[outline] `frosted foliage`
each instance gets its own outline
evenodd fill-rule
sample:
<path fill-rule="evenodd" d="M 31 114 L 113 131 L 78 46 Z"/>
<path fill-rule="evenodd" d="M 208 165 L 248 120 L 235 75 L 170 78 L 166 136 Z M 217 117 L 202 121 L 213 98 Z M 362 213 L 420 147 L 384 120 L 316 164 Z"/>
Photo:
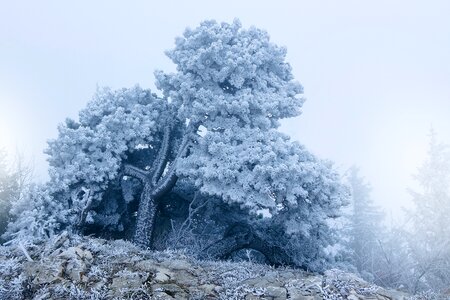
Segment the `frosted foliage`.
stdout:
<path fill-rule="evenodd" d="M 49 187 L 46 185 L 31 185 L 25 193 L 26 196 L 13 204 L 11 211 L 11 215 L 17 219 L 14 223 L 10 223 L 5 234 L 5 238 L 14 238 L 23 241 L 30 241 L 44 239 L 54 234 L 59 228 L 61 223 L 65 223 L 66 214 L 62 203 L 55 201 L 54 200 L 49 191 Z"/>
<path fill-rule="evenodd" d="M 330 165 L 317 159 L 301 146 L 275 130 L 279 119 L 298 115 L 303 102 L 301 85 L 293 80 L 290 66 L 285 61 L 286 50 L 271 43 L 266 32 L 253 28 L 246 30 L 236 21 L 232 24 L 219 24 L 214 21 L 206 21 L 194 30 L 186 30 L 183 37 L 177 39 L 175 49 L 166 52 L 177 66 L 177 73 L 167 74 L 157 71 L 157 85 L 178 109 L 177 118 L 202 126 L 202 133 L 197 137 L 188 157 L 179 160 L 177 174 L 190 178 L 203 193 L 218 196 L 228 203 L 237 203 L 255 213 L 262 209 L 269 209 L 273 215 L 282 208 L 293 211 L 286 223 L 290 233 L 303 231 L 307 236 L 311 217 L 321 220 L 336 214 L 335 210 L 341 205 L 346 196 L 339 182 L 339 176 L 332 170 Z M 312 206 L 306 219 L 295 217 L 293 212 Z"/>
<path fill-rule="evenodd" d="M 292 208 L 305 205 L 310 203 L 322 205 L 327 202 L 336 207 L 341 205 L 339 190 L 338 177 L 327 164 L 319 160 L 297 143 L 290 141 L 288 137 L 274 130 L 264 131 L 248 127 L 241 128 L 232 125 L 224 127 L 224 131 L 210 131 L 201 139 L 193 155 L 182 160 L 179 169 L 180 173 L 191 178 L 195 178 L 195 184 L 205 193 L 222 197 L 225 201 L 238 203 L 249 208 L 254 212 L 267 208 L 273 213 L 281 207 Z"/>
<path fill-rule="evenodd" d="M 115 91 L 107 89 L 100 90 L 86 108 L 80 112 L 80 119 L 79 123 L 72 120 L 68 120 L 58 128 L 59 134 L 58 138 L 49 142 L 49 149 L 45 152 L 49 155 L 50 175 L 53 183 L 57 186 L 66 188 L 76 183 L 93 184 L 103 186 L 110 180 L 115 178 L 120 167 L 122 160 L 126 158 L 127 152 L 132 151 L 139 145 L 151 143 L 158 128 L 157 120 L 162 118 L 161 113 L 165 111 L 165 102 L 154 98 L 149 91 L 134 86 L 134 88 Z"/>
<path fill-rule="evenodd" d="M 254 28 L 243 30 L 238 20 L 231 24 L 219 24 L 214 21 L 206 21 L 194 30 L 186 30 L 183 37 L 176 39 L 176 48 L 166 53 L 177 66 L 177 73 L 167 74 L 156 72 L 157 85 L 164 93 L 179 109 L 177 115 L 182 120 L 188 118 L 195 123 L 202 123 L 209 130 L 218 116 L 235 117 L 243 124 L 247 124 L 253 127 L 269 128 L 278 126 L 278 119 L 299 115 L 303 99 L 299 96 L 302 91 L 301 85 L 293 80 L 290 65 L 285 60 L 286 50 L 270 42 L 268 34 L 264 31 Z"/>

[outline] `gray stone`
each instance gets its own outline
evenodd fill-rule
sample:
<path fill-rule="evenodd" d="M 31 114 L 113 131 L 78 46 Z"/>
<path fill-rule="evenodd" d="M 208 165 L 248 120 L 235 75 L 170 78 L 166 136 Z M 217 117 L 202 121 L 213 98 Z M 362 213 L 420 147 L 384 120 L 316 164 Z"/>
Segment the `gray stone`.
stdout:
<path fill-rule="evenodd" d="M 153 260 L 141 260 L 135 264 L 136 268 L 140 269 L 141 270 L 149 272 L 155 270 L 156 266 L 157 268 L 157 263 Z"/>
<path fill-rule="evenodd" d="M 153 270 L 155 275 L 154 276 L 153 280 L 158 283 L 162 283 L 167 282 L 173 279 L 174 277 L 174 273 L 170 270 L 166 268 L 162 267 L 155 267 L 157 268 Z"/>
<path fill-rule="evenodd" d="M 152 299 L 164 300 L 168 300 L 175 299 L 175 298 L 167 294 L 163 291 L 157 291 L 152 294 L 152 297 L 153 295 Z"/>
<path fill-rule="evenodd" d="M 168 260 L 161 262 L 161 265 L 170 269 L 177 270 L 187 270 L 192 269 L 192 265 L 186 260 L 175 259 L 173 260 Z"/>
<path fill-rule="evenodd" d="M 266 286 L 265 292 L 264 294 L 268 296 L 272 297 L 277 300 L 283 300 L 287 299 L 287 291 L 284 287 L 268 286 L 267 288 Z"/>
<path fill-rule="evenodd" d="M 51 249 L 57 249 L 61 247 L 69 238 L 69 235 L 67 231 L 63 231 L 63 232 L 53 239 L 53 244 L 51 245 Z"/>
<path fill-rule="evenodd" d="M 38 294 L 32 299 L 35 300 L 44 300 L 51 299 L 51 294 L 48 292 L 47 292 L 43 294 Z"/>
<path fill-rule="evenodd" d="M 32 283 L 37 285 L 44 284 L 48 284 L 53 283 L 62 279 L 62 274 L 64 269 L 62 261 L 58 261 L 51 263 L 44 263 L 33 261 L 35 262 L 25 262 L 23 268 L 25 275 L 32 279 Z"/>
<path fill-rule="evenodd" d="M 289 295 L 293 299 L 309 299 L 304 297 L 313 297 L 321 293 L 322 278 L 319 276 L 311 276 L 301 279 L 297 279 L 289 280 L 285 285 Z"/>
<path fill-rule="evenodd" d="M 280 287 L 284 286 L 284 283 L 280 282 L 280 281 L 273 277 L 269 277 L 263 276 L 265 277 L 260 277 L 247 279 L 241 282 L 241 284 L 243 284 L 254 287 L 266 288 L 267 286 L 271 286 Z"/>
<path fill-rule="evenodd" d="M 110 289 L 109 294 L 112 297 L 120 297 L 124 291 L 135 290 L 142 287 L 144 282 L 147 278 L 138 273 L 133 273 L 129 271 L 125 270 L 125 271 L 117 273 L 116 276 L 112 280 L 112 282 L 108 289 Z"/>
<path fill-rule="evenodd" d="M 378 291 L 377 289 L 377 297 L 380 299 L 396 299 L 400 300 L 409 299 L 410 297 L 409 295 L 403 292 L 394 290 L 379 289 Z"/>
<path fill-rule="evenodd" d="M 173 283 L 169 283 L 167 284 L 156 284 L 152 286 L 154 292 L 156 293 L 160 293 L 162 292 L 170 296 L 175 299 L 188 299 L 188 295 L 184 289 L 183 289 L 179 286 Z"/>
<path fill-rule="evenodd" d="M 353 291 L 351 291 L 349 295 L 347 297 L 348 300 L 360 300 L 360 296 L 359 298 L 358 295 Z"/>
<path fill-rule="evenodd" d="M 259 300 L 262 298 L 259 296 L 255 295 L 251 293 L 250 293 L 245 296 L 245 300 Z"/>
<path fill-rule="evenodd" d="M 315 295 L 317 296 L 307 296 L 295 294 L 289 294 L 289 299 L 292 300 L 321 300 L 322 298 L 322 297 Z"/>
<path fill-rule="evenodd" d="M 173 277 L 176 282 L 180 285 L 185 286 L 196 286 L 200 283 L 199 282 L 198 276 L 197 276 L 188 270 L 177 270 L 179 271 L 174 271 L 174 275 Z"/>
<path fill-rule="evenodd" d="M 84 250 L 78 247 L 71 247 L 59 254 L 59 257 L 69 259 L 79 260 L 88 261 L 92 261 L 93 257 L 91 252 L 88 250 Z"/>
<path fill-rule="evenodd" d="M 198 286 L 198 288 L 207 294 L 216 294 L 216 288 L 217 286 L 213 284 L 205 284 Z"/>

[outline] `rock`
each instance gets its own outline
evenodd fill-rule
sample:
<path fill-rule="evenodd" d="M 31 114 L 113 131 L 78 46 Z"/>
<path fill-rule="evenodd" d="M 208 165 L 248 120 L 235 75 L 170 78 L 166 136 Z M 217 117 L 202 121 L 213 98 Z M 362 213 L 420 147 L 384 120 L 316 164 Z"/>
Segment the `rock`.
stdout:
<path fill-rule="evenodd" d="M 198 276 L 195 275 L 191 270 L 187 269 L 188 270 L 179 270 L 174 272 L 174 280 L 179 284 L 185 286 L 197 286 L 199 285 L 199 281 Z"/>
<path fill-rule="evenodd" d="M 78 247 L 71 247 L 59 254 L 59 257 L 69 259 L 79 260 L 86 261 L 92 261 L 93 257 L 91 252 L 88 250 L 84 250 Z"/>
<path fill-rule="evenodd" d="M 261 277 L 253 278 L 242 281 L 242 284 L 248 285 L 252 287 L 256 287 L 265 288 L 268 286 L 280 287 L 284 286 L 284 284 L 274 277 L 268 276 L 263 276 L 265 277 Z"/>
<path fill-rule="evenodd" d="M 102 281 L 95 282 L 92 286 L 93 289 L 98 290 L 102 290 L 105 286 L 106 284 L 105 280 L 100 280 Z"/>
<path fill-rule="evenodd" d="M 216 292 L 216 288 L 217 286 L 213 284 L 201 284 L 203 285 L 194 286 L 185 286 L 191 299 L 218 299 L 218 293 Z"/>
<path fill-rule="evenodd" d="M 251 293 L 250 293 L 245 296 L 245 300 L 259 300 L 262 298 L 259 296 L 255 295 Z"/>
<path fill-rule="evenodd" d="M 77 268 L 79 267 L 75 267 L 66 272 L 66 275 L 74 282 L 81 282 L 85 283 L 89 281 L 89 279 L 85 274 L 85 270 L 87 270 L 83 267 Z"/>
<path fill-rule="evenodd" d="M 347 297 L 348 300 L 360 300 L 360 299 L 356 293 L 355 291 L 354 293 L 353 289 Z"/>
<path fill-rule="evenodd" d="M 296 278 L 296 274 L 294 272 L 290 271 L 283 271 L 285 272 L 280 272 L 279 277 L 281 279 L 285 280 L 289 280 L 295 278 Z"/>
<path fill-rule="evenodd" d="M 162 283 L 170 281 L 174 276 L 174 273 L 168 269 L 163 267 L 157 267 L 157 268 L 153 270 L 155 275 L 153 279 L 154 281 L 158 283 Z"/>
<path fill-rule="evenodd" d="M 34 300 L 42 300 L 51 299 L 51 294 L 47 292 L 48 293 L 40 294 L 36 295 L 33 299 Z"/>
<path fill-rule="evenodd" d="M 270 287 L 266 287 L 265 294 L 266 295 L 270 297 L 272 297 L 277 300 L 283 300 L 287 299 L 287 291 L 284 287 L 268 286 Z"/>
<path fill-rule="evenodd" d="M 169 284 L 156 284 L 152 286 L 154 292 L 156 293 L 160 293 L 162 292 L 169 296 L 170 296 L 175 299 L 188 299 L 188 295 L 184 289 L 177 285 L 172 283 L 167 283 Z"/>
<path fill-rule="evenodd" d="M 110 291 L 109 290 L 109 295 L 115 297 L 120 297 L 124 291 L 133 291 L 138 289 L 142 287 L 144 282 L 147 280 L 148 275 L 144 276 L 141 274 L 129 271 L 130 270 L 124 270 L 117 273 L 115 277 L 112 279 L 112 283 L 109 287 Z"/>
<path fill-rule="evenodd" d="M 29 277 L 32 281 L 32 283 L 37 285 L 44 284 L 48 284 L 53 283 L 60 280 L 63 270 L 63 264 L 62 260 L 57 263 L 53 263 L 51 264 L 38 262 L 34 261 L 35 262 L 25 262 L 23 268 L 24 274 Z"/>
<path fill-rule="evenodd" d="M 153 295 L 152 299 L 165 300 L 170 300 L 175 299 L 175 298 L 167 294 L 163 291 L 157 291 L 152 294 Z"/>
<path fill-rule="evenodd" d="M 57 249 L 61 247 L 69 238 L 69 235 L 67 231 L 63 231 L 62 233 L 57 236 L 57 237 L 53 239 L 53 244 L 51 245 L 51 249 Z"/>
<path fill-rule="evenodd" d="M 287 268 L 273 268 L 268 266 L 243 263 L 197 261 L 186 258 L 183 254 L 150 252 L 133 247 L 128 243 L 101 240 L 96 238 L 67 236 L 63 235 L 54 242 L 59 248 L 53 250 L 51 245 L 41 244 L 33 246 L 33 257 L 35 261 L 29 262 L 25 260 L 15 247 L 1 248 L 0 259 L 7 268 L 0 270 L 0 282 L 2 289 L 0 293 L 10 287 L 9 283 L 17 279 L 25 291 L 18 291 L 27 299 L 62 299 L 87 298 L 89 294 L 102 299 L 215 299 L 279 300 L 283 299 L 302 300 L 336 299 L 365 300 L 373 299 L 378 300 L 409 299 L 410 295 L 397 291 L 385 290 L 370 284 L 355 275 L 336 270 L 326 271 L 323 275 Z M 9 297 L 5 299 L 14 299 L 18 297 Z M 17 255 L 23 259 L 17 260 Z"/>
<path fill-rule="evenodd" d="M 170 269 L 177 270 L 187 270 L 192 269 L 192 265 L 186 260 L 174 259 L 175 260 L 170 260 L 164 261 L 160 264 Z"/>
<path fill-rule="evenodd" d="M 313 296 L 308 296 L 293 294 L 289 294 L 289 298 L 287 299 L 294 300 L 322 300 L 323 298 L 317 295 Z"/>
<path fill-rule="evenodd" d="M 117 289 L 125 288 L 129 289 L 133 289 L 141 287 L 145 279 L 143 279 L 141 275 L 137 273 L 128 273 L 130 274 L 122 275 L 113 278 L 110 288 Z"/>
<path fill-rule="evenodd" d="M 75 282 L 87 282 L 88 280 L 87 276 L 85 275 L 89 266 L 93 260 L 93 254 L 88 250 L 84 250 L 79 247 L 70 247 L 57 255 L 58 259 L 65 261 L 64 268 L 61 273 L 72 281 Z M 53 253 L 57 253 L 58 249 Z"/>
<path fill-rule="evenodd" d="M 149 272 L 153 271 L 157 267 L 157 263 L 153 260 L 142 260 L 135 264 L 136 268 L 140 269 L 141 270 Z"/>
<path fill-rule="evenodd" d="M 293 299 L 309 299 L 303 297 L 314 297 L 310 299 L 312 299 L 317 295 L 321 294 L 322 288 L 322 282 L 323 278 L 320 276 L 310 276 L 305 278 L 299 279 L 293 279 L 288 281 L 285 286 L 289 295 Z"/>
<path fill-rule="evenodd" d="M 217 286 L 213 284 L 202 284 L 204 285 L 200 285 L 199 288 L 201 290 L 208 294 L 215 294 L 216 292 L 216 290 Z"/>
<path fill-rule="evenodd" d="M 403 292 L 392 290 L 379 289 L 377 292 L 378 299 L 396 299 L 400 300 L 409 299 L 410 297 L 409 295 Z"/>

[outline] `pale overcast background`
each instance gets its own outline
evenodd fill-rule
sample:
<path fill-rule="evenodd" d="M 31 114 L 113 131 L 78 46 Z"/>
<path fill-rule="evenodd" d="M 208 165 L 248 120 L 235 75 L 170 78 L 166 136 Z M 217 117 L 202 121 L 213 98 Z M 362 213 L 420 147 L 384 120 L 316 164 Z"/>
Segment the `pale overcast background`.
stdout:
<path fill-rule="evenodd" d="M 295 77 L 304 85 L 307 99 L 302 116 L 285 122 L 282 129 L 322 158 L 332 159 L 342 171 L 355 163 L 373 187 L 373 199 L 397 219 L 402 206 L 408 206 L 410 199 L 406 189 L 415 185 L 412 175 L 425 157 L 429 129 L 432 125 L 441 141 L 450 142 L 450 1 L 345 1 L 230 1 L 0 1 L 0 143 L 12 152 L 16 148 L 35 160 L 36 180 L 47 180 L 46 157 L 42 153 L 47 139 L 56 137 L 56 126 L 67 117 L 75 118 L 96 90 L 96 86 L 127 87 L 137 84 L 154 89 L 153 70 L 175 70 L 163 51 L 173 47 L 175 37 L 181 35 L 186 26 L 194 27 L 206 18 L 229 22 L 238 17 L 245 28 L 253 25 L 267 30 L 275 43 L 286 46 Z"/>

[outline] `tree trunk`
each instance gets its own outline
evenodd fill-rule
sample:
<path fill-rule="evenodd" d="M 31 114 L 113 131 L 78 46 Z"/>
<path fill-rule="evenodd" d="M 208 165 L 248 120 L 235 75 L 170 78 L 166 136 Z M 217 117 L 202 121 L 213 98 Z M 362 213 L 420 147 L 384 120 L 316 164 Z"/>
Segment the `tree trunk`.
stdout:
<path fill-rule="evenodd" d="M 135 233 L 134 232 L 133 242 L 140 246 L 145 247 L 151 246 L 152 235 L 154 226 L 157 205 L 154 198 L 152 196 L 151 185 L 145 182 L 141 197 L 137 217 Z"/>
<path fill-rule="evenodd" d="M 164 131 L 164 134 L 161 146 L 150 170 L 144 170 L 131 165 L 124 165 L 124 174 L 135 178 L 139 180 L 143 186 L 143 190 L 141 194 L 134 236 L 133 241 L 137 244 L 144 247 L 152 247 L 153 232 L 158 202 L 165 195 L 170 192 L 175 185 L 178 179 L 176 171 L 177 160 L 185 156 L 189 148 L 191 136 L 194 131 L 193 127 L 186 131 L 180 144 L 178 147 L 176 156 L 169 162 L 170 151 L 173 146 L 170 138 L 173 127 L 167 126 Z M 164 171 L 167 167 L 167 172 Z"/>

